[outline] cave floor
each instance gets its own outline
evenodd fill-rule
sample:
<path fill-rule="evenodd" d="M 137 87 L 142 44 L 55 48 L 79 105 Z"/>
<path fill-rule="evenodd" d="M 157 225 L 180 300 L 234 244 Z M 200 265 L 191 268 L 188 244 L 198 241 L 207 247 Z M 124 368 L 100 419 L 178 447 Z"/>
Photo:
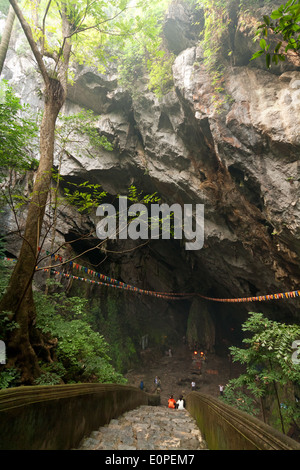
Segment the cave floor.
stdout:
<path fill-rule="evenodd" d="M 221 357 L 215 354 L 207 354 L 205 361 L 200 363 L 197 356 L 189 349 L 187 345 L 180 345 L 172 349 L 172 356 L 165 355 L 160 357 L 148 350 L 144 351 L 143 358 L 141 365 L 125 374 L 129 384 L 139 387 L 141 381 L 143 381 L 145 391 L 151 393 L 155 393 L 155 387 L 154 380 L 155 376 L 159 376 L 161 383 L 161 405 L 167 405 L 168 399 L 172 393 L 177 400 L 180 395 L 186 396 L 191 390 L 191 383 L 193 380 L 196 384 L 196 391 L 216 397 L 220 394 L 219 389 L 219 385 L 225 386 L 230 379 L 238 376 L 243 370 L 239 364 L 231 363 L 227 357 Z"/>

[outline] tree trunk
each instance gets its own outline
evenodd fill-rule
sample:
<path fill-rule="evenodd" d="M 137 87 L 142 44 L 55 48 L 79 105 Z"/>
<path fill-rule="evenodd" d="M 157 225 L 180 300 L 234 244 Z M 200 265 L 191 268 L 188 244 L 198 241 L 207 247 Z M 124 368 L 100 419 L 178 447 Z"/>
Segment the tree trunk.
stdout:
<path fill-rule="evenodd" d="M 69 41 L 71 27 L 69 23 L 65 2 L 63 2 L 61 11 L 63 43 L 59 57 L 57 57 L 55 71 L 58 79 L 51 78 L 31 29 L 22 12 L 16 0 L 9 0 L 19 20 L 37 63 L 45 84 L 45 101 L 43 117 L 40 132 L 40 161 L 33 189 L 32 197 L 29 205 L 23 241 L 20 253 L 7 290 L 0 303 L 0 312 L 10 312 L 10 319 L 18 323 L 19 327 L 8 333 L 5 339 L 8 361 L 8 366 L 13 365 L 21 371 L 21 381 L 25 384 L 31 384 L 40 373 L 37 357 L 32 344 L 39 344 L 38 333 L 34 327 L 35 323 L 35 309 L 32 292 L 32 282 L 36 267 L 39 242 L 48 195 L 50 189 L 53 160 L 56 119 L 66 99 L 67 81 L 67 74 L 71 51 L 71 45 Z"/>
<path fill-rule="evenodd" d="M 11 5 L 10 5 L 7 18 L 5 23 L 5 27 L 3 33 L 0 46 L 0 75 L 1 75 L 3 68 L 8 48 L 14 22 L 15 18 L 15 14 L 14 10 Z"/>
<path fill-rule="evenodd" d="M 9 283 L 8 288 L 0 303 L 0 312 L 10 311 L 10 319 L 18 323 L 19 327 L 10 332 L 6 339 L 8 366 L 17 366 L 22 372 L 22 383 L 30 383 L 40 374 L 37 357 L 32 347 L 31 342 L 35 320 L 35 310 L 32 292 L 32 281 L 35 271 L 37 260 L 40 235 L 51 182 L 54 146 L 55 128 L 56 119 L 65 99 L 65 94 L 61 83 L 57 80 L 50 79 L 49 84 L 46 88 L 45 95 L 45 105 L 40 134 L 40 161 L 33 189 L 33 194 L 28 209 L 24 238 L 19 257 Z"/>

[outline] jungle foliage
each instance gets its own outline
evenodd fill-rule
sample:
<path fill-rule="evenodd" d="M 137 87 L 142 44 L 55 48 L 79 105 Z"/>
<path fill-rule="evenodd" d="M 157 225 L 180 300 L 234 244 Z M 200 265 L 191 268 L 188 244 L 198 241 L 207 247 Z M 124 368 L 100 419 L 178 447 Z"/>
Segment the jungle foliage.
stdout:
<path fill-rule="evenodd" d="M 0 166 L 1 176 L 7 175 L 9 170 L 21 171 L 25 171 L 36 165 L 34 141 L 37 137 L 38 133 L 38 127 L 36 119 L 28 117 L 29 110 L 29 106 L 21 103 L 20 98 L 16 96 L 11 87 L 7 85 L 7 81 L 2 80 L 0 83 L 0 138 L 1 142 L 0 153 Z"/>
<path fill-rule="evenodd" d="M 36 345 L 42 374 L 35 380 L 34 385 L 51 385 L 88 382 L 99 383 L 126 383 L 125 379 L 112 365 L 110 354 L 111 349 L 105 338 L 95 329 L 91 325 L 91 320 L 89 315 L 88 300 L 84 298 L 75 296 L 67 296 L 63 286 L 52 278 L 48 281 L 51 292 L 46 295 L 39 291 L 35 291 L 35 303 L 37 312 L 36 319 L 36 326 L 43 334 L 44 341 L 42 346 Z M 7 388 L 21 385 L 19 371 L 15 366 L 1 369 L 0 376 L 0 388 Z M 0 260 L 0 296 L 3 295 L 11 274 L 12 262 L 4 259 L 4 249 L 1 250 L 3 256 Z M 18 324 L 9 321 L 9 314 L 2 312 L 0 316 L 0 340 L 4 338 L 8 330 L 18 328 Z"/>
<path fill-rule="evenodd" d="M 43 384 L 56 381 L 56 383 L 90 382 L 111 383 L 123 383 L 127 381 L 112 367 L 109 353 L 110 347 L 102 335 L 90 326 L 87 311 L 87 300 L 80 297 L 67 297 L 63 290 L 47 296 L 40 293 L 35 296 L 37 311 L 37 327 L 52 340 L 57 337 L 57 345 L 55 349 L 55 362 L 48 361 L 42 364 L 42 374 L 34 383 Z"/>
<path fill-rule="evenodd" d="M 300 361 L 293 358 L 298 355 L 293 346 L 300 337 L 300 325 L 289 325 L 270 320 L 260 313 L 250 313 L 248 319 L 242 326 L 242 330 L 248 333 L 244 340 L 245 348 L 231 347 L 230 350 L 233 361 L 245 365 L 245 372 L 235 379 L 230 380 L 225 389 L 224 400 L 228 403 L 250 414 L 257 415 L 261 414 L 264 420 L 275 426 L 285 433 L 293 423 L 300 428 L 300 398 L 299 394 L 300 372 Z"/>

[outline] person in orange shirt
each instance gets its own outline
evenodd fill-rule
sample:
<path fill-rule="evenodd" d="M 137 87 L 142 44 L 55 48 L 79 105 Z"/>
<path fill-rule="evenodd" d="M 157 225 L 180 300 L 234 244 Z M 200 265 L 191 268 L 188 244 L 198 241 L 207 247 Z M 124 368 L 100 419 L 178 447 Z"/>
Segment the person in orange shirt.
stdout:
<path fill-rule="evenodd" d="M 173 396 L 172 394 L 168 401 L 168 407 L 174 409 L 176 408 L 176 401 L 173 397 Z"/>

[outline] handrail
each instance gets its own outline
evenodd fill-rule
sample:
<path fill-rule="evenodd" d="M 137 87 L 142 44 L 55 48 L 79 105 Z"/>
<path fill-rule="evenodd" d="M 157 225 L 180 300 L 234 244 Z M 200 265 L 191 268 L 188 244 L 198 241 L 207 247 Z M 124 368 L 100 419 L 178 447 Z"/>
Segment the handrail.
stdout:
<path fill-rule="evenodd" d="M 86 395 L 97 394 L 102 391 L 106 392 L 120 390 L 131 390 L 136 391 L 137 389 L 131 386 L 126 386 L 111 384 L 63 384 L 65 385 L 45 386 L 29 386 L 5 389 L 0 391 L 0 412 L 36 403 L 57 399 L 69 398 Z"/>
<path fill-rule="evenodd" d="M 10 450 L 51 449 L 55 450 L 77 448 L 80 441 L 84 436 L 122 414 L 141 405 L 160 405 L 160 395 L 150 395 L 133 386 L 109 384 L 76 384 L 70 385 L 19 387 L 0 391 L 0 450 Z M 238 410 L 218 399 L 193 391 L 186 398 L 186 408 L 195 419 L 200 430 L 210 450 L 300 450 L 300 444 L 254 417 Z"/>
<path fill-rule="evenodd" d="M 69 385 L 41 386 L 33 386 L 13 388 L 0 391 L 0 450 L 60 450 L 77 448 L 82 438 L 125 412 L 143 405 L 160 405 L 160 396 L 148 394 L 133 386 L 110 384 L 71 384 Z"/>
<path fill-rule="evenodd" d="M 208 445 L 209 449 L 214 450 L 285 450 L 300 450 L 300 444 L 277 430 L 258 419 L 231 406 L 216 398 L 205 395 L 198 392 L 192 392 L 187 397 L 186 401 L 188 410 L 195 419 Z"/>

